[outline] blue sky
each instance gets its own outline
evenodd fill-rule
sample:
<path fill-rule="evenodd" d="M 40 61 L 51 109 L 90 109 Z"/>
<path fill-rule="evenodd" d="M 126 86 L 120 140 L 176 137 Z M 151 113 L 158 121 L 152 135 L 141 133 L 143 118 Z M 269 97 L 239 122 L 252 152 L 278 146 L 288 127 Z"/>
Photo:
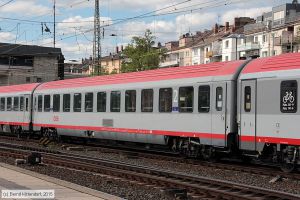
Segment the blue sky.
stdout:
<path fill-rule="evenodd" d="M 234 17 L 255 17 L 265 12 L 270 11 L 273 6 L 292 2 L 292 0 L 182 0 L 100 0 L 100 6 L 101 24 L 104 25 L 104 38 L 101 39 L 102 49 L 102 54 L 105 55 L 115 51 L 115 46 L 125 45 L 131 40 L 132 36 L 141 36 L 146 29 L 150 29 L 156 37 L 157 42 L 165 42 L 178 39 L 179 35 L 189 32 L 193 33 L 199 31 L 206 29 L 211 29 L 215 23 L 223 24 L 227 21 L 232 22 Z M 33 45 L 53 46 L 53 0 L 0 0 L 0 42 L 28 44 Z M 80 59 L 92 55 L 94 0 L 56 0 L 56 46 L 61 48 L 66 59 Z M 50 29 L 51 33 L 43 32 L 41 23 L 45 24 Z M 142 15 L 142 17 L 125 20 L 124 19 Z"/>

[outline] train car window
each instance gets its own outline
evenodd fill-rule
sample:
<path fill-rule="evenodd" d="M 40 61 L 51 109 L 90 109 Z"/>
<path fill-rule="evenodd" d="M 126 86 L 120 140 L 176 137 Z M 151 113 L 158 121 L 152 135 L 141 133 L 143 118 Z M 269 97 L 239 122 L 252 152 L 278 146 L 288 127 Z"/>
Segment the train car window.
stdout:
<path fill-rule="evenodd" d="M 12 97 L 7 97 L 7 106 L 6 110 L 9 111 L 13 110 L 12 109 Z"/>
<path fill-rule="evenodd" d="M 161 88 L 159 91 L 159 112 L 172 112 L 172 88 Z"/>
<path fill-rule="evenodd" d="M 206 86 L 199 86 L 198 99 L 198 112 L 203 113 L 208 113 L 210 110 L 210 86 L 208 85 L 204 85 Z"/>
<path fill-rule="evenodd" d="M 136 91 L 134 90 L 127 90 L 125 93 L 125 111 L 128 112 L 135 112 L 136 110 Z"/>
<path fill-rule="evenodd" d="M 70 112 L 70 96 L 71 98 L 70 94 L 64 94 L 63 97 L 63 112 Z"/>
<path fill-rule="evenodd" d="M 218 111 L 222 111 L 223 105 L 223 88 L 221 87 L 217 87 L 216 90 L 216 110 Z"/>
<path fill-rule="evenodd" d="M 37 97 L 35 95 L 34 100 L 34 111 L 38 110 L 37 109 Z"/>
<path fill-rule="evenodd" d="M 244 90 L 244 108 L 245 112 L 250 112 L 251 110 L 251 88 L 250 86 L 246 86 Z"/>
<path fill-rule="evenodd" d="M 93 112 L 93 93 L 86 93 L 85 96 L 85 112 Z"/>
<path fill-rule="evenodd" d="M 29 105 L 29 100 L 30 99 L 26 98 L 25 103 L 25 107 L 26 111 L 30 110 L 28 109 Z"/>
<path fill-rule="evenodd" d="M 194 92 L 194 88 L 192 87 L 180 87 L 179 90 L 179 112 L 193 112 L 193 106 Z"/>
<path fill-rule="evenodd" d="M 153 112 L 153 89 L 144 89 L 143 91 L 142 89 L 141 96 L 141 111 L 144 112 Z"/>
<path fill-rule="evenodd" d="M 282 81 L 281 84 L 281 92 L 280 96 L 281 100 L 280 99 L 281 104 L 280 108 L 282 113 L 296 113 L 297 111 L 297 82 L 296 80 L 293 80 L 289 81 Z"/>
<path fill-rule="evenodd" d="M 97 95 L 97 112 L 106 112 L 106 101 L 107 97 L 106 96 L 106 92 L 98 92 Z"/>
<path fill-rule="evenodd" d="M 44 112 L 50 112 L 50 95 L 44 95 Z"/>
<path fill-rule="evenodd" d="M 113 91 L 111 92 L 110 107 L 110 111 L 113 112 L 120 112 L 120 108 L 121 92 L 119 91 Z"/>
<path fill-rule="evenodd" d="M 24 97 L 20 97 L 20 111 L 24 111 Z"/>
<path fill-rule="evenodd" d="M 73 111 L 76 112 L 81 112 L 81 105 L 82 97 L 81 93 L 76 93 L 74 94 L 74 98 Z"/>
<path fill-rule="evenodd" d="M 19 97 L 14 97 L 13 100 L 13 111 L 19 111 Z"/>
<path fill-rule="evenodd" d="M 54 94 L 53 97 L 53 112 L 60 112 L 60 94 Z"/>
<path fill-rule="evenodd" d="M 42 105 L 43 97 L 44 96 L 40 95 L 38 97 L 38 112 L 42 112 Z"/>
<path fill-rule="evenodd" d="M 0 100 L 0 109 L 1 111 L 5 111 L 5 97 L 2 97 Z"/>

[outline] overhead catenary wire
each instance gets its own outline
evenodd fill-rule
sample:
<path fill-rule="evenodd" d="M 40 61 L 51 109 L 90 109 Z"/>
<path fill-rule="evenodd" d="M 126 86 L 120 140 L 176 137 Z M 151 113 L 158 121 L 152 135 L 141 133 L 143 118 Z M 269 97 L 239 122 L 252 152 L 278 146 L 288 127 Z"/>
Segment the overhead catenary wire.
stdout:
<path fill-rule="evenodd" d="M 145 15 L 146 13 L 142 15 L 139 15 L 135 17 L 128 18 L 124 18 L 125 21 L 124 22 L 130 19 L 130 20 L 142 18 L 157 16 L 165 15 L 182 13 L 187 12 L 191 12 L 195 11 L 200 10 L 211 8 L 216 8 L 222 6 L 226 6 L 231 4 L 243 2 L 248 0 L 235 0 L 231 1 L 231 2 L 226 0 L 220 4 L 209 5 L 198 8 L 187 10 L 181 10 L 183 11 L 178 10 L 170 12 L 157 14 L 151 15 Z M 71 35 L 66 37 L 63 37 L 55 41 L 60 41 L 76 37 L 79 35 L 81 35 L 92 32 L 93 30 L 94 29 L 89 29 L 87 30 L 79 33 L 75 33 L 75 35 Z M 120 22 L 116 22 L 116 23 L 104 25 L 100 27 L 102 28 L 110 26 L 112 26 L 122 23 Z M 27 21 L 36 22 L 40 23 L 40 21 L 24 20 L 22 21 Z M 46 45 L 53 42 L 46 42 L 48 43 L 39 44 L 42 45 Z M 155 10 L 155 11 L 149 12 L 147 13 L 152 13 L 157 11 Z M 206 3 L 211 2 L 213 1 L 209 1 L 207 2 L 203 2 Z M 165 8 L 169 8 L 171 6 L 169 6 Z M 18 19 L 13 19 L 14 20 L 20 20 Z M 12 19 L 12 18 L 6 18 L 8 19 Z M 22 44 L 18 45 L 21 46 L 22 46 Z M 10 49 L 10 51 L 13 50 L 13 49 Z M 189 1 L 185 1 L 183 2 L 187 2 Z M 64 23 L 68 23 L 70 22 L 66 22 Z M 72 22 L 70 23 L 74 23 L 76 22 Z M 18 46 L 14 48 L 18 48 Z M 0 18 L 4 18 L 2 17 L 0 17 Z M 158 9 L 161 10 L 163 9 Z M 56 22 L 59 23 L 61 22 Z"/>
<path fill-rule="evenodd" d="M 13 2 L 15 0 L 9 0 L 9 1 L 1 5 L 0 4 L 0 8 L 5 6 Z"/>
<path fill-rule="evenodd" d="M 145 18 L 156 16 L 171 14 L 175 13 L 175 14 L 179 12 L 180 10 L 181 9 L 176 9 L 176 11 L 164 13 L 150 15 L 150 14 L 164 10 L 168 9 L 172 7 L 177 6 L 191 1 L 193 0 L 185 0 L 185 1 L 162 8 L 155 10 L 139 15 L 136 16 L 123 18 L 113 19 L 105 21 L 102 20 L 101 22 L 103 23 L 108 21 L 112 22 L 116 21 L 116 22 L 120 21 L 124 22 L 125 21 L 136 19 L 140 19 Z M 35 23 L 39 24 L 42 22 L 51 24 L 55 22 L 51 21 L 42 21 L 26 19 L 13 18 L 9 17 L 4 17 L 0 16 L 0 19 L 7 20 L 24 22 Z M 72 24 L 81 23 L 94 22 L 91 20 L 84 20 L 82 21 L 76 21 L 72 22 L 68 21 L 58 21 L 54 23 L 58 24 Z M 216 1 L 221 1 L 219 0 L 212 0 L 214 1 L 210 1 L 199 3 L 198 5 L 208 4 L 209 3 L 213 3 Z M 224 0 L 222 1 L 226 2 L 229 0 Z M 190 12 L 190 10 L 188 11 L 183 11 L 186 12 Z"/>

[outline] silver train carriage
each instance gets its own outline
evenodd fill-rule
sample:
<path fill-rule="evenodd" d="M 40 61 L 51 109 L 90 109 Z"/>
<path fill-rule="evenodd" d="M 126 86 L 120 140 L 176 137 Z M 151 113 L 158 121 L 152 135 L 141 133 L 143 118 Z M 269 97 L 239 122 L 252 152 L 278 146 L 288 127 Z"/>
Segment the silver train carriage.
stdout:
<path fill-rule="evenodd" d="M 39 84 L 30 84 L 0 87 L 0 119 L 2 131 L 21 133 L 25 131 L 38 131 L 47 136 L 68 136 L 126 141 L 150 144 L 168 145 L 172 149 L 184 152 L 190 155 L 200 155 L 206 158 L 214 156 L 215 152 L 232 153 L 242 153 L 249 156 L 261 157 L 272 160 L 279 160 L 289 167 L 299 163 L 299 157 L 300 136 L 297 121 L 299 121 L 298 98 L 298 84 L 300 77 L 300 68 L 298 64 L 300 60 L 300 53 L 295 53 L 252 60 L 214 63 L 202 65 L 162 69 L 114 75 L 56 81 Z"/>

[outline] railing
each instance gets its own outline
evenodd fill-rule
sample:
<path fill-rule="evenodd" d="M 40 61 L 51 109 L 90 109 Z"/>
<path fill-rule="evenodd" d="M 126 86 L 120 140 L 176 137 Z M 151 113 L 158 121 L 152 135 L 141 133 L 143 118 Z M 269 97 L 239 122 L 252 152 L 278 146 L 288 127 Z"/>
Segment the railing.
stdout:
<path fill-rule="evenodd" d="M 238 45 L 238 48 L 237 46 L 238 51 L 244 51 L 258 49 L 260 48 L 260 45 L 257 43 L 246 43 Z"/>
<path fill-rule="evenodd" d="M 179 59 L 173 59 L 175 60 L 170 60 L 161 62 L 159 65 L 159 67 L 163 67 L 178 66 L 179 64 Z"/>

